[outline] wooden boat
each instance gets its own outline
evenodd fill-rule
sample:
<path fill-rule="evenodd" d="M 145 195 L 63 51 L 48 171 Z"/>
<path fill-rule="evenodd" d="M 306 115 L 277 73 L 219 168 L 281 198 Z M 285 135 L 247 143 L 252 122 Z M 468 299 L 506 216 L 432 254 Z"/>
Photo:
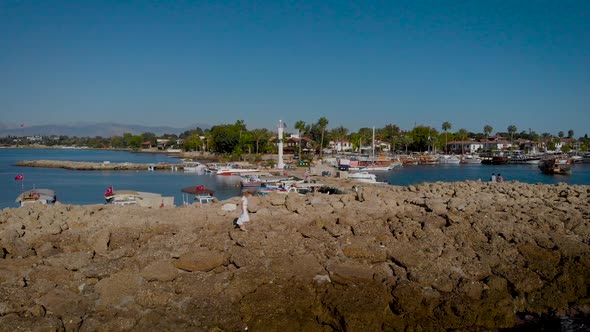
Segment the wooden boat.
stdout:
<path fill-rule="evenodd" d="M 542 159 L 541 160 L 538 165 L 539 169 L 545 174 L 556 175 L 566 175 L 571 174 L 571 166 L 573 162 L 571 158 L 569 158 L 562 156 L 549 156 Z"/>
<path fill-rule="evenodd" d="M 418 164 L 423 165 L 432 165 L 439 164 L 439 160 L 437 156 L 435 155 L 423 154 L 425 155 L 419 155 L 418 158 Z"/>
<path fill-rule="evenodd" d="M 53 204 L 57 201 L 55 191 L 51 189 L 33 189 L 22 192 L 16 199 L 15 202 L 19 203 L 19 206 L 22 206 L 33 203 Z"/>
<path fill-rule="evenodd" d="M 480 155 L 481 159 L 481 164 L 488 165 L 503 165 L 508 163 L 508 157 L 503 155 L 504 154 L 492 154 L 494 155 L 487 153 Z"/>

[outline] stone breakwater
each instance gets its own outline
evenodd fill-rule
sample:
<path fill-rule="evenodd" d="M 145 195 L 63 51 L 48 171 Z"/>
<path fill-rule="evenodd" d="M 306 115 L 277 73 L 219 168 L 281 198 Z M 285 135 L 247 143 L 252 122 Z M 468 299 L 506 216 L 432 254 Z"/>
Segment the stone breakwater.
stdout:
<path fill-rule="evenodd" d="M 15 163 L 15 166 L 35 167 L 52 168 L 59 168 L 71 170 L 143 170 L 147 170 L 149 166 L 154 170 L 170 170 L 172 166 L 182 170 L 182 164 L 153 164 L 131 163 L 126 162 L 122 163 L 100 162 L 67 161 L 53 160 L 23 160 Z"/>
<path fill-rule="evenodd" d="M 278 331 L 483 330 L 512 327 L 519 323 L 517 313 L 557 316 L 590 313 L 590 186 L 507 184 L 460 182 L 427 184 L 405 187 L 365 186 L 362 191 L 336 195 L 311 194 L 304 197 L 293 194 L 250 198 L 251 224 L 247 233 L 233 228 L 232 222 L 240 213 L 234 209 L 237 198 L 209 205 L 159 209 L 98 205 L 88 206 L 56 205 L 5 209 L 0 212 L 0 331 L 49 330 L 53 331 L 244 330 Z"/>

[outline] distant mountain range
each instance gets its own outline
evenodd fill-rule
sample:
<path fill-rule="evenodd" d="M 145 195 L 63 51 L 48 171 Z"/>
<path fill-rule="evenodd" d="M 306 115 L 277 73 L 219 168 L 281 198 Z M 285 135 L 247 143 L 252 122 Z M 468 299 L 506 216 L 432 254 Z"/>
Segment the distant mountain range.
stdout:
<path fill-rule="evenodd" d="M 166 126 L 152 126 L 133 125 L 113 123 L 85 123 L 57 125 L 47 125 L 25 126 L 16 125 L 0 122 L 0 136 L 33 136 L 38 135 L 43 136 L 62 135 L 72 137 L 94 137 L 99 136 L 104 137 L 121 136 L 125 133 L 129 133 L 136 135 L 146 132 L 151 132 L 157 135 L 170 134 L 174 134 L 178 135 L 187 130 L 191 130 L 199 127 L 204 130 L 210 128 L 210 125 L 202 124 L 196 124 L 192 126 L 183 128 L 177 128 Z"/>

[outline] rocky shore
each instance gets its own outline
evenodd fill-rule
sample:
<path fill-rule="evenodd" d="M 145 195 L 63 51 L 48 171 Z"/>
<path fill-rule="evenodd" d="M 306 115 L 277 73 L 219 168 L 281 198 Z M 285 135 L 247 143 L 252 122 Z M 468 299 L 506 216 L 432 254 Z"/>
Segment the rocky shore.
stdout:
<path fill-rule="evenodd" d="M 235 331 L 239 330 L 266 331 L 491 330 L 521 325 L 520 317 L 587 315 L 590 311 L 590 186 L 534 185 L 515 182 L 499 183 L 466 182 L 425 184 L 407 187 L 366 185 L 354 192 L 350 182 L 339 182 L 348 189 L 343 195 L 310 194 L 305 196 L 279 194 L 250 198 L 251 224 L 247 233 L 234 228 L 231 222 L 238 217 L 237 198 L 208 205 L 158 209 L 114 206 L 37 205 L 0 211 L 0 331 Z"/>

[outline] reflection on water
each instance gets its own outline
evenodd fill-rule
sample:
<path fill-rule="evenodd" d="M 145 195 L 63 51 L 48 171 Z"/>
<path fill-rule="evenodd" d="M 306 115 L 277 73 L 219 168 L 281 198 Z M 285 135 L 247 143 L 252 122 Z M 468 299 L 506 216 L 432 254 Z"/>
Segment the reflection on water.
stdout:
<path fill-rule="evenodd" d="M 165 196 L 175 196 L 175 205 L 182 205 L 181 187 L 203 185 L 216 191 L 215 195 L 220 201 L 240 194 L 239 176 L 218 176 L 207 173 L 187 173 L 180 171 L 137 171 L 76 171 L 60 169 L 20 167 L 12 166 L 19 160 L 38 160 L 42 159 L 103 162 L 103 161 L 153 164 L 158 163 L 180 163 L 179 159 L 163 154 L 95 150 L 53 149 L 42 150 L 36 149 L 0 149 L 0 208 L 16 207 L 15 199 L 22 189 L 47 188 L 55 190 L 59 201 L 66 204 L 104 204 L 103 192 L 111 185 L 116 189 L 127 189 L 159 193 Z M 506 181 L 515 180 L 528 183 L 551 183 L 565 182 L 571 184 L 590 184 L 590 164 L 574 164 L 572 176 L 554 176 L 542 174 L 535 165 L 447 165 L 418 165 L 399 168 L 386 172 L 377 172 L 377 180 L 396 185 L 408 185 L 426 182 L 478 180 L 487 181 L 492 173 L 501 173 Z M 25 177 L 23 182 L 15 181 L 14 177 L 22 172 Z"/>

